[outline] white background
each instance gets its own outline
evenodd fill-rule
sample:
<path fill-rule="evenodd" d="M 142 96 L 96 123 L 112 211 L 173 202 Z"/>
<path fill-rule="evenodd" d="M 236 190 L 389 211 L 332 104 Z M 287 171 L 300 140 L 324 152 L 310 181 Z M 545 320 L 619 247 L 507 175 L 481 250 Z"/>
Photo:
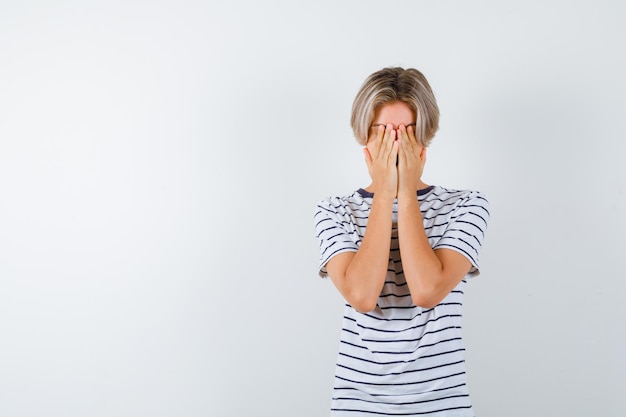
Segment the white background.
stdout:
<path fill-rule="evenodd" d="M 332 194 L 347 194 L 369 182 L 361 152 L 348 125 L 352 100 L 365 76 L 385 66 L 417 67 L 427 76 L 439 101 L 442 127 L 431 146 L 424 180 L 430 184 L 482 190 L 490 199 L 492 217 L 481 259 L 482 275 L 467 288 L 464 327 L 470 388 L 477 416 L 622 416 L 626 414 L 625 203 L 626 7 L 622 1 L 224 1 L 0 1 L 0 416 L 327 416 L 343 303 L 330 281 L 319 279 L 313 221 L 315 202 Z"/>

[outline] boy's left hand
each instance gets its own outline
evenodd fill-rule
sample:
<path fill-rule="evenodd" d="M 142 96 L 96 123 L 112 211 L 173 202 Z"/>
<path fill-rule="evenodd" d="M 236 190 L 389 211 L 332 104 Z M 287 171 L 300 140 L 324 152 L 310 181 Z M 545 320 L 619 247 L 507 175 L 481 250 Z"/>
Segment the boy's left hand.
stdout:
<path fill-rule="evenodd" d="M 414 127 L 410 125 L 407 127 L 401 124 L 397 130 L 397 136 L 400 140 L 398 156 L 398 195 L 402 192 L 407 192 L 413 195 L 418 188 L 421 178 L 426 160 L 426 148 L 422 147 L 416 139 Z"/>

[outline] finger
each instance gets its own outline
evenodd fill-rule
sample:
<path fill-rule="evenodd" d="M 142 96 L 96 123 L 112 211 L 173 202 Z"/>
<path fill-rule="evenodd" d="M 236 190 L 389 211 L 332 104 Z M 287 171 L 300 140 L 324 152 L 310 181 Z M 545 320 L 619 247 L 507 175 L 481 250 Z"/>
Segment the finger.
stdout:
<path fill-rule="evenodd" d="M 402 140 L 405 139 L 404 136 L 405 129 L 403 129 L 404 125 L 399 125 L 398 129 L 396 129 L 396 132 L 398 140 Z"/>
<path fill-rule="evenodd" d="M 384 132 L 383 128 L 381 133 L 381 126 L 379 125 L 374 128 L 372 128 L 370 132 L 366 142 L 366 146 L 370 146 L 374 145 L 372 149 L 376 149 L 378 146 L 382 136 L 382 132 Z"/>
<path fill-rule="evenodd" d="M 415 133 L 415 129 L 413 125 L 410 125 L 407 127 L 407 131 L 408 137 L 411 141 L 413 143 L 417 143 L 417 139 Z"/>
<path fill-rule="evenodd" d="M 413 129 L 411 125 L 407 126 L 401 124 L 400 129 L 402 133 L 404 149 L 405 149 L 407 157 L 411 156 L 419 159 L 419 156 L 421 148 L 417 142 L 414 135 L 413 133 L 412 135 Z"/>
<path fill-rule="evenodd" d="M 382 125 L 378 125 L 374 136 L 371 141 L 374 143 L 374 147 L 373 147 L 376 153 L 378 153 L 381 146 L 381 145 L 385 130 L 385 127 Z"/>
<path fill-rule="evenodd" d="M 419 158 L 419 150 L 417 149 L 417 145 L 414 141 L 409 134 L 408 129 L 412 126 L 406 126 L 402 125 L 403 138 L 404 138 L 403 142 L 404 160 L 403 158 L 404 166 L 408 166 L 412 164 L 414 160 Z"/>
<path fill-rule="evenodd" d="M 372 157 L 377 159 L 383 152 L 385 147 L 385 143 L 387 139 L 387 129 L 385 125 L 379 124 L 377 130 L 374 149 L 375 153 Z"/>
<path fill-rule="evenodd" d="M 392 127 L 389 128 L 389 133 L 387 145 L 388 152 L 387 155 L 388 161 L 389 163 L 393 162 L 393 164 L 395 164 L 395 160 L 397 153 L 397 145 L 396 132 L 394 128 Z"/>
<path fill-rule="evenodd" d="M 407 147 L 408 145 L 406 141 L 402 142 L 404 141 L 399 140 L 398 143 L 398 162 L 404 166 L 405 163 L 406 165 L 407 159 Z"/>
<path fill-rule="evenodd" d="M 382 158 L 389 158 L 395 139 L 395 133 L 391 125 L 387 125 L 385 128 L 385 132 L 383 138 L 379 155 Z"/>

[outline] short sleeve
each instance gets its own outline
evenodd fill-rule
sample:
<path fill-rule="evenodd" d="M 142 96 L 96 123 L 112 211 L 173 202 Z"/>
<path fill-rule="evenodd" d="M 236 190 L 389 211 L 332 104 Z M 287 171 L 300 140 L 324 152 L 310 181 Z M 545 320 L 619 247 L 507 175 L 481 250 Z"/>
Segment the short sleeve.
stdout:
<path fill-rule="evenodd" d="M 482 193 L 472 192 L 453 212 L 448 225 L 443 235 L 434 246 L 433 249 L 447 248 L 458 252 L 462 254 L 471 262 L 472 266 L 468 274 L 470 277 L 479 276 L 479 253 L 483 243 L 490 215 L 488 201 Z"/>
<path fill-rule="evenodd" d="M 359 247 L 357 242 L 351 237 L 355 232 L 349 229 L 354 227 L 347 216 L 341 213 L 341 201 L 335 201 L 323 200 L 317 204 L 316 211 L 314 216 L 315 228 L 315 233 L 319 243 L 320 256 L 319 261 L 319 275 L 323 278 L 327 276 L 326 263 L 333 257 L 338 254 L 345 252 L 357 252 Z"/>

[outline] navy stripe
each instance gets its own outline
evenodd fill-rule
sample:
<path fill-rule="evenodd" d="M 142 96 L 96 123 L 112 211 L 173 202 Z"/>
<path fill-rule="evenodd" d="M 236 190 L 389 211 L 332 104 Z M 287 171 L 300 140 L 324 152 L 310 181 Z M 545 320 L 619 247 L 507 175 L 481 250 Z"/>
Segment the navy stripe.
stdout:
<path fill-rule="evenodd" d="M 376 351 L 372 350 L 368 347 L 362 346 L 346 341 L 342 339 L 339 343 L 344 343 L 351 346 L 366 350 L 370 350 L 372 354 L 383 354 L 403 356 L 415 354 L 417 352 L 421 349 L 423 349 L 446 343 L 453 342 L 461 341 L 461 336 L 448 339 L 440 340 L 434 343 L 423 345 L 418 346 L 415 350 L 403 352 L 404 351 Z M 403 359 L 403 362 L 409 363 L 409 361 Z"/>
<path fill-rule="evenodd" d="M 434 343 L 423 345 L 418 346 L 418 348 L 413 351 L 402 352 L 390 351 L 372 351 L 372 353 L 377 354 L 401 355 L 413 354 L 421 349 L 423 349 L 441 344 L 443 344 L 454 341 L 458 341 L 462 340 L 461 337 L 456 337 L 454 338 L 440 340 Z"/>
<path fill-rule="evenodd" d="M 443 328 L 423 333 L 421 337 L 409 339 L 397 339 L 395 338 L 390 340 L 388 339 L 377 339 L 365 338 L 361 339 L 365 342 L 380 343 L 410 342 L 418 342 L 423 338 L 429 335 L 435 334 L 449 330 L 453 330 L 460 329 L 460 326 L 449 326 Z"/>
<path fill-rule="evenodd" d="M 405 297 L 409 297 L 412 295 L 408 292 L 404 294 L 396 294 L 392 293 L 384 294 L 380 295 L 380 298 L 394 297 L 399 298 Z"/>
<path fill-rule="evenodd" d="M 463 406 L 448 408 L 441 409 L 429 411 L 425 411 L 405 413 L 384 413 L 375 411 L 356 409 L 331 408 L 332 411 L 351 412 L 356 412 L 372 414 L 392 416 L 411 416 L 424 415 L 449 411 L 463 409 L 470 409 L 473 407 L 470 405 L 468 406 Z"/>
<path fill-rule="evenodd" d="M 357 322 L 357 320 L 351 317 L 345 316 L 344 315 L 344 319 L 351 321 L 356 323 L 357 327 L 368 330 L 376 331 L 384 333 L 400 333 L 405 332 L 409 330 L 413 330 L 427 326 L 427 325 L 438 321 L 443 319 L 456 317 L 461 318 L 461 314 L 447 314 L 445 315 L 437 316 L 436 318 L 428 320 L 420 324 L 402 329 L 398 330 L 393 330 L 383 329 L 372 327 L 366 326 L 362 324 Z M 415 308 L 415 306 L 411 306 L 413 307 L 408 308 Z"/>
<path fill-rule="evenodd" d="M 358 401 L 376 404 L 401 405 L 414 405 L 442 401 L 454 398 L 458 398 L 469 397 L 469 394 L 459 394 L 457 395 L 453 395 L 432 399 L 423 400 L 419 401 L 399 402 L 394 402 L 376 401 L 350 397 L 334 397 L 333 399 L 339 400 Z"/>
<path fill-rule="evenodd" d="M 455 374 L 444 375 L 433 378 L 417 381 L 406 382 L 398 383 L 377 383 L 357 381 L 336 375 L 334 378 L 349 382 L 362 385 L 375 386 L 400 386 L 417 385 L 436 381 L 457 376 L 465 375 L 464 370 L 463 372 L 453 373 Z"/>
<path fill-rule="evenodd" d="M 445 387 L 434 389 L 430 392 L 434 392 L 445 391 L 462 387 L 467 386 L 465 385 L 467 384 L 463 383 L 461 384 L 453 385 Z M 389 394 L 369 393 L 368 394 L 369 396 L 376 397 L 397 397 L 397 394 L 393 393 Z M 358 391 L 357 389 L 350 387 L 335 387 L 336 392 L 337 391 Z"/>
<path fill-rule="evenodd" d="M 465 351 L 464 347 L 458 349 L 440 352 L 428 355 L 423 355 L 418 358 L 413 359 L 406 361 L 407 360 L 387 361 L 377 361 L 347 354 L 343 352 L 339 352 L 339 356 L 347 357 L 352 359 L 370 363 L 377 365 L 390 365 L 402 363 L 412 363 L 428 358 L 446 355 Z"/>
<path fill-rule="evenodd" d="M 464 363 L 464 359 L 459 361 L 451 362 L 425 368 L 417 369 L 411 369 L 406 371 L 400 372 L 395 372 L 379 374 L 379 373 L 368 372 L 353 368 L 347 366 L 339 363 L 338 362 L 337 366 L 357 373 L 372 376 L 380 377 L 397 376 L 410 374 L 418 372 L 423 372 L 435 369 L 439 369 Z"/>
<path fill-rule="evenodd" d="M 360 313 L 366 316 L 373 319 L 383 321 L 412 321 L 416 318 L 423 315 L 428 313 L 435 309 L 436 307 L 441 306 L 455 305 L 462 306 L 462 303 L 458 302 L 449 302 L 451 303 L 442 302 L 433 308 L 427 309 L 422 309 L 416 306 L 410 307 L 417 310 L 418 309 L 419 313 L 409 318 L 392 318 L 378 317 L 369 313 Z M 344 319 L 352 319 L 350 318 L 344 316 Z M 458 291 L 462 294 L 464 293 Z"/>

